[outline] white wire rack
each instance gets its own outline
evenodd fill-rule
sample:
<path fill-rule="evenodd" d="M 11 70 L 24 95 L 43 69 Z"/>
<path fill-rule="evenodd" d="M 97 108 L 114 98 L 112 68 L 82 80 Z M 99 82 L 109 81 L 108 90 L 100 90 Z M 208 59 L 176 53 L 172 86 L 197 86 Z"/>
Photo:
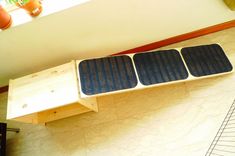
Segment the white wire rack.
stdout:
<path fill-rule="evenodd" d="M 221 126 L 216 135 L 207 152 L 205 156 L 235 156 L 235 100 L 234 100 Z"/>

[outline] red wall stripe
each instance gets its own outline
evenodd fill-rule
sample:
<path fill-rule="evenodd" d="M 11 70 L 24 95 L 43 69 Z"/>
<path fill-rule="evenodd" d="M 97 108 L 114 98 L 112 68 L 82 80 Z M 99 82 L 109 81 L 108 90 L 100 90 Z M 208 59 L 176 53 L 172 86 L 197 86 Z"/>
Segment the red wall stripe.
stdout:
<path fill-rule="evenodd" d="M 216 25 L 208 27 L 198 30 L 188 33 L 180 35 L 166 39 L 159 41 L 155 42 L 145 45 L 135 48 L 120 52 L 113 54 L 114 55 L 127 54 L 131 53 L 135 53 L 152 50 L 175 43 L 198 37 L 201 36 L 216 32 L 230 28 L 235 27 L 235 20 L 231 20 L 233 21 L 230 21 Z M 8 86 L 3 86 L 5 87 L 0 87 L 0 93 L 7 92 L 8 90 Z"/>
<path fill-rule="evenodd" d="M 205 35 L 219 31 L 234 27 L 235 27 L 235 20 L 234 20 L 220 24 L 208 27 L 198 30 L 188 33 L 180 35 L 166 39 L 159 41 L 155 42 L 145 45 L 135 48 L 120 52 L 119 52 L 113 55 L 127 54 L 131 53 L 135 53 L 152 50 L 165 46 L 175 43 L 183 41 L 194 38 Z"/>

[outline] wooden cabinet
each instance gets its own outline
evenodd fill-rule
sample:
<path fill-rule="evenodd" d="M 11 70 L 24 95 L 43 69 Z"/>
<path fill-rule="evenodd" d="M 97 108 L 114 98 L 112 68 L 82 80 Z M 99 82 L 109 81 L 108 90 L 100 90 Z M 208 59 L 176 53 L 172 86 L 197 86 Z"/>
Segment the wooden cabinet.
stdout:
<path fill-rule="evenodd" d="M 55 120 L 90 111 L 97 111 L 97 104 L 95 98 L 83 99 L 80 98 L 76 73 L 76 66 L 74 60 L 72 62 L 49 69 L 20 78 L 12 80 L 10 80 L 9 85 L 8 106 L 7 115 L 7 119 L 30 123 L 44 123 Z"/>

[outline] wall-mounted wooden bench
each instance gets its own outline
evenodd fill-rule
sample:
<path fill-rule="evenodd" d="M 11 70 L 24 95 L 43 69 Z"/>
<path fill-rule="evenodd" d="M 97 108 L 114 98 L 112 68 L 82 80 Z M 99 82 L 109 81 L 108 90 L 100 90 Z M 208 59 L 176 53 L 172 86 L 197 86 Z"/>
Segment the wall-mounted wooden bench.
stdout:
<path fill-rule="evenodd" d="M 180 48 L 168 50 L 147 52 L 111 57 L 99 58 L 87 60 L 77 61 L 78 72 L 79 88 L 81 97 L 85 98 L 127 91 L 146 88 L 193 80 L 211 77 L 230 73 L 233 71 L 233 67 L 221 47 L 217 44 L 211 44 L 213 45 L 208 45 L 192 47 Z"/>
<path fill-rule="evenodd" d="M 7 118 L 13 120 L 29 123 L 45 123 L 51 121 L 86 112 L 91 111 L 98 111 L 96 99 L 97 98 L 81 99 L 79 95 L 78 88 L 76 73 L 75 63 L 73 60 L 72 62 L 56 67 L 40 72 L 29 75 L 18 79 L 10 80 L 9 87 Z"/>
<path fill-rule="evenodd" d="M 226 74 L 233 72 L 233 68 L 222 48 L 217 44 L 208 45 L 182 48 L 160 51 L 156 51 L 140 53 L 128 55 L 117 56 L 74 61 L 60 66 L 14 80 L 10 80 L 9 87 L 9 95 L 7 117 L 8 119 L 31 123 L 44 123 L 82 113 L 90 111 L 98 111 L 96 97 L 99 96 L 152 87 L 175 83 L 182 82 Z"/>

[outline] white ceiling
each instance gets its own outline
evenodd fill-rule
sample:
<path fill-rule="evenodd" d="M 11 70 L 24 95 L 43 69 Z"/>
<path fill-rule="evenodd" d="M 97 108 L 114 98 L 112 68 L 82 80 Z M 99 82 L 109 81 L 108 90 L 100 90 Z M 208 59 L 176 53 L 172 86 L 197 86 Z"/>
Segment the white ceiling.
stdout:
<path fill-rule="evenodd" d="M 15 78 L 51 67 L 65 63 L 73 59 L 78 59 L 108 55 L 160 40 L 220 23 L 235 19 L 235 12 L 230 11 L 224 4 L 222 0 L 180 0 L 174 1 L 152 0 L 145 1 L 145 0 L 92 0 L 88 3 L 65 10 L 61 12 L 37 19 L 25 24 L 11 28 L 9 30 L 0 32 L 0 86 L 5 86 L 10 78 Z"/>

